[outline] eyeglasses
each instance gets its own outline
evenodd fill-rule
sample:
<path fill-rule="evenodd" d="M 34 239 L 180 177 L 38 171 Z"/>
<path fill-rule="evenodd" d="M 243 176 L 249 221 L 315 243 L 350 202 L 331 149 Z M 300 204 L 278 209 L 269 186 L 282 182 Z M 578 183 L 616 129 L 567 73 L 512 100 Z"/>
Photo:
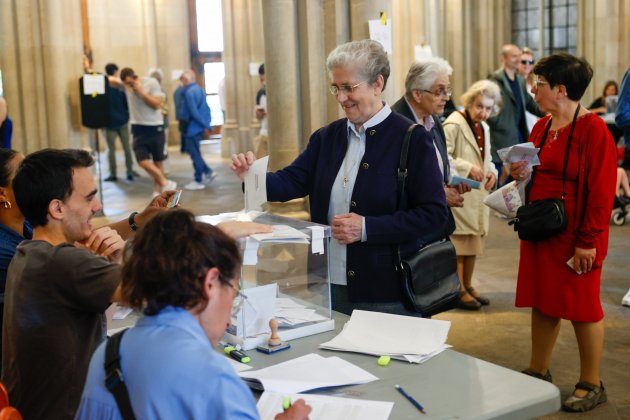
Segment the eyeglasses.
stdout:
<path fill-rule="evenodd" d="M 330 91 L 333 96 L 337 96 L 340 92 L 344 93 L 346 95 L 352 94 L 354 90 L 354 89 L 363 84 L 367 82 L 365 80 L 354 85 L 350 85 L 344 84 L 339 86 L 335 85 L 331 85 L 329 88 Z"/>
<path fill-rule="evenodd" d="M 536 62 L 533 59 L 531 60 L 521 60 L 520 63 L 524 65 L 528 64 L 531 65 L 532 65 Z"/>
<path fill-rule="evenodd" d="M 537 89 L 539 89 L 541 85 L 548 84 L 550 83 L 539 78 L 535 78 L 537 79 L 534 79 L 534 85 L 535 85 Z"/>
<path fill-rule="evenodd" d="M 452 95 L 452 89 L 450 86 L 445 89 L 441 89 L 436 92 L 433 92 L 429 90 L 421 90 L 424 92 L 430 93 L 435 96 L 438 97 L 443 97 L 450 98 Z"/>
<path fill-rule="evenodd" d="M 235 317 L 236 315 L 241 309 L 243 305 L 248 298 L 240 291 L 230 283 L 227 284 L 236 292 L 236 296 L 235 296 L 232 308 L 232 316 Z"/>

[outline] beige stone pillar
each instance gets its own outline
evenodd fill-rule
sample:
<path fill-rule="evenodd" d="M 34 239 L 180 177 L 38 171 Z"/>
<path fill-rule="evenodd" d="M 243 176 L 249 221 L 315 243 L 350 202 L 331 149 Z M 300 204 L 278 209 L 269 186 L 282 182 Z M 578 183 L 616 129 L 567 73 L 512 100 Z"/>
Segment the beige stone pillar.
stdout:
<path fill-rule="evenodd" d="M 237 114 L 237 97 L 236 93 L 237 79 L 235 76 L 236 72 L 236 62 L 234 46 L 235 31 L 233 17 L 233 0 L 222 0 L 223 29 L 224 37 L 224 48 L 223 59 L 225 67 L 225 75 L 226 116 L 222 132 L 221 156 L 225 158 L 229 157 L 238 150 L 238 123 L 236 118 Z"/>
<path fill-rule="evenodd" d="M 269 170 L 278 170 L 290 164 L 299 153 L 299 140 L 302 134 L 302 119 L 300 110 L 303 103 L 301 97 L 302 93 L 300 76 L 299 61 L 298 11 L 296 3 L 292 0 L 263 1 L 262 11 L 264 25 L 265 59 L 267 82 L 267 97 L 269 136 L 269 149 L 270 153 Z M 270 211 L 293 217 L 306 218 L 305 202 L 302 198 L 288 203 L 272 203 Z"/>
<path fill-rule="evenodd" d="M 73 0 L 60 0 L 56 2 L 19 2 L 1 1 L 0 6 L 0 55 L 4 92 L 14 124 L 13 147 L 27 153 L 46 147 L 80 147 L 81 139 L 78 131 L 80 123 L 79 106 L 79 78 L 82 74 L 82 44 L 80 2 Z"/>
<path fill-rule="evenodd" d="M 338 45 L 350 41 L 350 19 L 349 4 L 347 0 L 324 0 L 324 32 L 323 37 L 325 58 Z M 333 95 L 327 95 L 326 104 L 326 110 L 327 122 L 331 122 L 342 117 L 344 113 Z M 330 82 L 324 62 L 324 71 L 326 71 L 325 80 L 327 90 Z"/>

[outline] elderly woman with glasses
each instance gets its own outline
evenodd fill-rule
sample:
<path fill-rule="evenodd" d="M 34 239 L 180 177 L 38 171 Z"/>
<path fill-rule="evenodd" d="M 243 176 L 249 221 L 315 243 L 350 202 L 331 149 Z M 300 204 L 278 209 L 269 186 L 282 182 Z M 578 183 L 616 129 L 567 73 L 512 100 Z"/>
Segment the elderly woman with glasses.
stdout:
<path fill-rule="evenodd" d="M 267 175 L 267 196 L 270 201 L 284 201 L 306 196 L 310 197 L 311 217 L 314 222 L 331 225 L 333 239 L 329 250 L 333 309 L 348 314 L 354 309 L 360 309 L 411 315 L 419 315 L 407 310 L 402 300 L 400 281 L 394 266 L 394 251 L 398 245 L 403 256 L 415 251 L 424 244 L 423 238 L 431 235 L 437 228 L 445 225 L 447 218 L 442 174 L 439 168 L 430 135 L 420 125 L 414 129 L 410 138 L 407 184 L 408 209 L 397 209 L 397 171 L 403 139 L 412 122 L 391 110 L 381 97 L 390 73 L 387 53 L 377 41 L 363 40 L 342 44 L 330 53 L 326 62 L 331 84 L 331 92 L 347 116 L 314 132 L 306 148 L 288 167 Z M 252 152 L 233 156 L 232 169 L 242 179 L 255 158 Z"/>
<path fill-rule="evenodd" d="M 600 378 L 600 363 L 604 342 L 603 313 L 600 298 L 600 282 L 603 262 L 607 254 L 610 216 L 615 193 L 616 155 L 614 144 L 603 120 L 580 105 L 580 100 L 592 78 L 593 70 L 587 61 L 566 54 L 555 54 L 539 60 L 533 71 L 537 77 L 533 89 L 535 99 L 541 110 L 550 113 L 536 124 L 529 139 L 538 147 L 545 141 L 539 154 L 540 162 L 532 174 L 525 162 L 513 163 L 509 173 L 519 182 L 528 183 L 526 201 L 531 202 L 550 198 L 563 199 L 568 222 L 566 231 L 537 242 L 522 240 L 516 295 L 516 307 L 532 307 L 531 321 L 532 351 L 529 367 L 523 372 L 551 382 L 550 364 L 552 351 L 558 335 L 562 319 L 570 320 L 576 335 L 580 358 L 579 380 L 573 394 L 562 404 L 568 411 L 587 411 L 606 400 L 606 394 Z"/>
<path fill-rule="evenodd" d="M 238 376 L 222 354 L 214 349 L 230 323 L 233 301 L 240 293 L 238 289 L 241 258 L 237 243 L 219 228 L 196 221 L 193 214 L 185 210 L 172 210 L 157 215 L 139 231 L 125 260 L 122 272 L 121 297 L 125 304 L 144 313 L 135 326 L 124 333 L 119 349 L 121 370 L 133 413 L 139 419 L 159 418 L 168 419 L 188 418 L 201 419 L 258 419 L 259 415 L 251 392 Z M 105 386 L 105 342 L 93 354 L 76 419 L 122 419 L 121 412 L 113 395 Z M 311 408 L 299 399 L 290 409 L 275 418 L 279 419 L 306 419 Z M 257 230 L 255 224 L 250 226 L 252 231 Z"/>
<path fill-rule="evenodd" d="M 456 250 L 458 271 L 461 287 L 460 309 L 477 310 L 483 305 L 488 305 L 490 300 L 480 294 L 472 287 L 472 277 L 477 256 L 483 252 L 483 240 L 489 229 L 489 209 L 482 202 L 496 183 L 497 171 L 492 163 L 490 151 L 490 131 L 485 121 L 492 115 L 497 114 L 501 104 L 501 92 L 496 84 L 488 80 L 482 80 L 475 83 L 462 95 L 461 100 L 464 110 L 452 113 L 444 123 L 444 127 L 449 155 L 453 156 L 453 165 L 461 176 L 467 177 L 481 183 L 481 188 L 473 190 L 467 194 L 462 208 L 453 209 L 456 227 L 451 238 Z"/>

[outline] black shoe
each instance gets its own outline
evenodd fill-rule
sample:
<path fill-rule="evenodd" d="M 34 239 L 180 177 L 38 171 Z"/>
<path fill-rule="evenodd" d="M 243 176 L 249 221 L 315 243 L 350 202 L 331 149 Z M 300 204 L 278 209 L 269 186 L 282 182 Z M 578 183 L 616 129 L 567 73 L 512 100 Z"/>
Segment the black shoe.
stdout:
<path fill-rule="evenodd" d="M 126 178 L 128 180 L 126 181 L 132 182 L 134 180 L 134 176 L 132 174 L 128 174 Z"/>
<path fill-rule="evenodd" d="M 473 300 L 469 301 L 465 301 L 461 300 L 461 297 L 468 293 L 465 291 L 461 291 L 460 294 L 459 308 L 461 309 L 474 311 L 472 310 L 479 310 L 482 306 L 480 302 L 473 298 Z"/>
<path fill-rule="evenodd" d="M 118 177 L 111 175 L 103 180 L 106 182 L 117 182 L 117 178 Z"/>
<path fill-rule="evenodd" d="M 546 381 L 552 383 L 552 376 L 550 372 L 550 370 L 547 370 L 546 374 L 544 375 L 529 368 L 525 369 L 521 373 L 531 376 L 538 379 Z"/>
<path fill-rule="evenodd" d="M 475 289 L 472 287 L 466 289 L 469 294 L 482 305 L 486 306 L 490 304 L 490 300 L 487 298 L 480 295 L 476 296 L 475 293 L 474 295 Z"/>

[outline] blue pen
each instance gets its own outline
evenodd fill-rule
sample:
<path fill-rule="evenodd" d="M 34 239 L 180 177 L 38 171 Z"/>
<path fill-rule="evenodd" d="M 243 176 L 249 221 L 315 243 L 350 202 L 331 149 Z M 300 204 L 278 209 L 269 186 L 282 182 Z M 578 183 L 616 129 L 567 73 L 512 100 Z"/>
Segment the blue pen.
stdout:
<path fill-rule="evenodd" d="M 400 385 L 396 384 L 395 387 L 398 391 L 414 405 L 418 410 L 424 414 L 426 414 L 421 404 L 417 401 L 404 390 Z"/>

